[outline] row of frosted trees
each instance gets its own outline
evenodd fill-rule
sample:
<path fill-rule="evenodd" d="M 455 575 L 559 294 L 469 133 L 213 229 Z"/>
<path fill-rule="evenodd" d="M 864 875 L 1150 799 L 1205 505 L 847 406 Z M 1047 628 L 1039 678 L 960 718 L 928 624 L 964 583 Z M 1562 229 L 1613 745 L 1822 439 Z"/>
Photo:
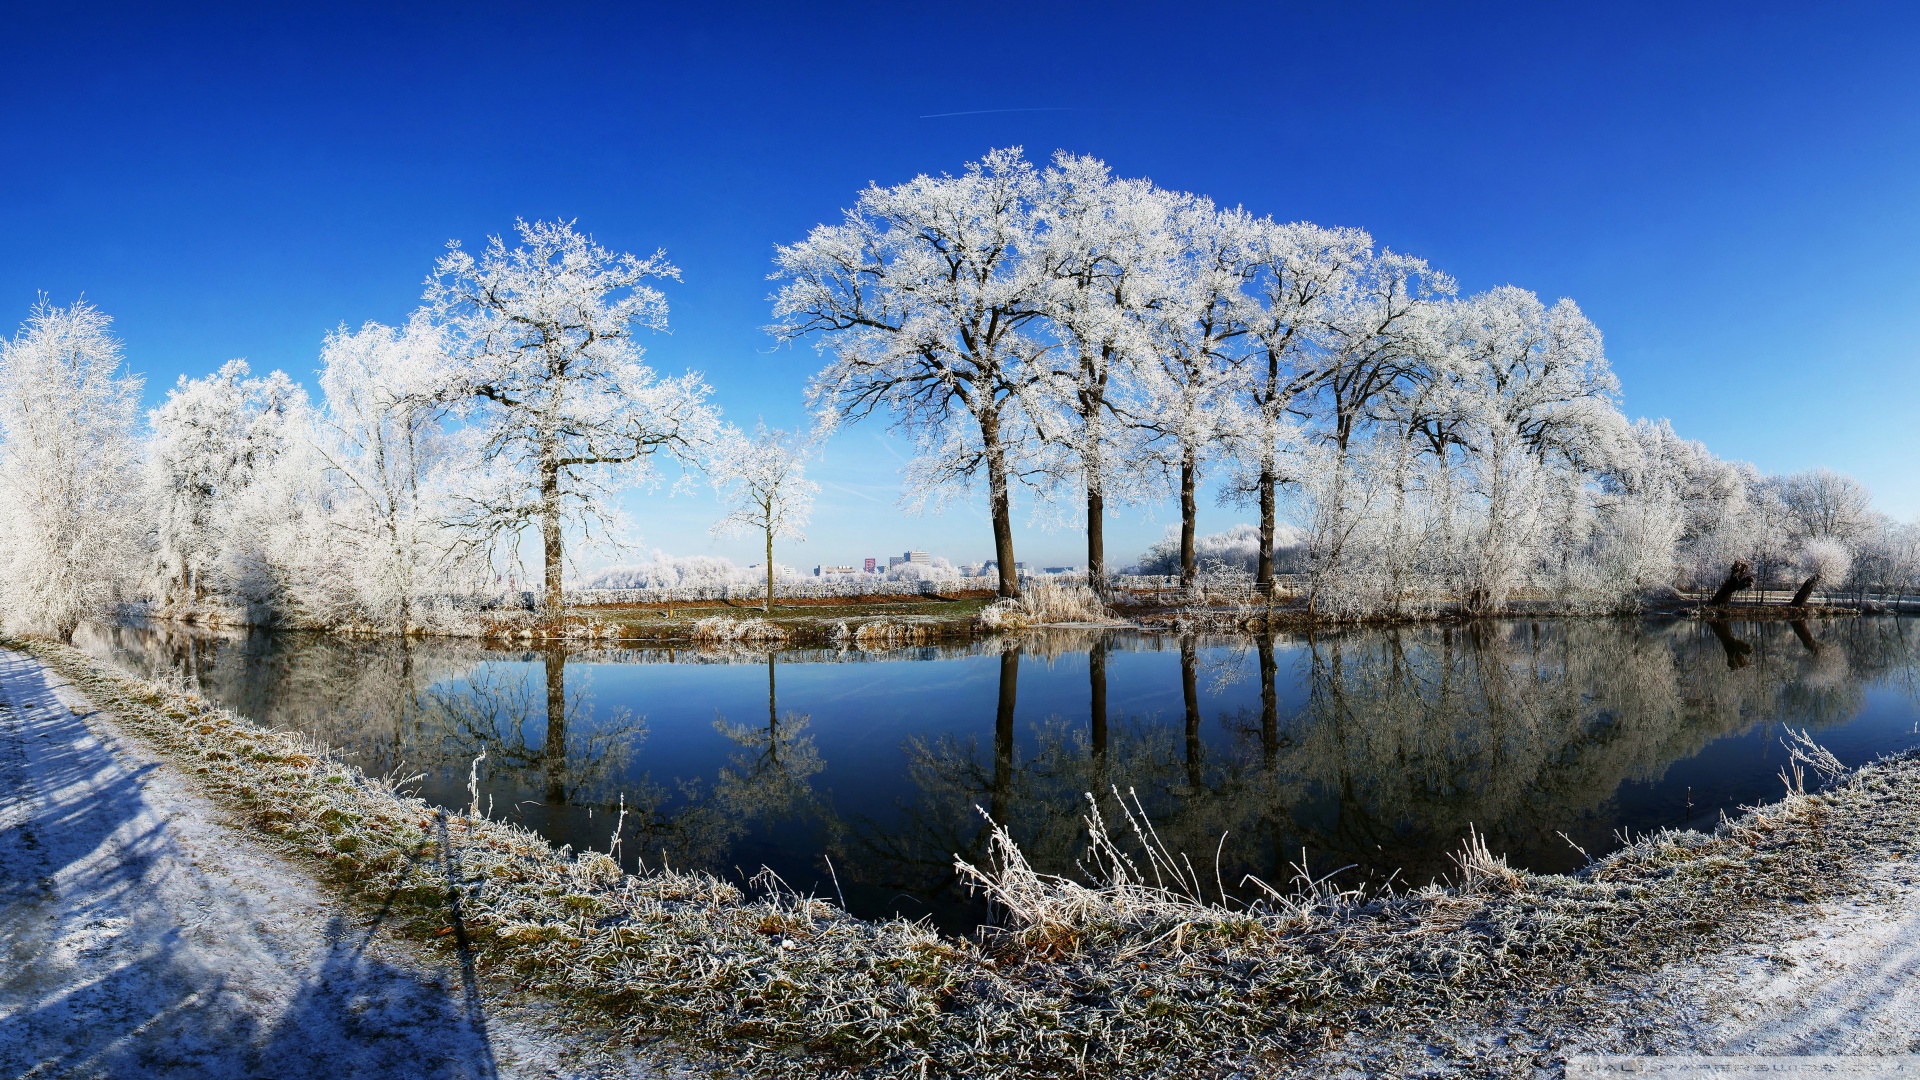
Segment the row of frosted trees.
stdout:
<path fill-rule="evenodd" d="M 1879 582 L 1915 572 L 1915 534 L 1873 517 L 1860 486 L 1828 472 L 1772 481 L 1677 437 L 1665 423 L 1628 422 L 1597 330 L 1570 299 L 1550 305 L 1514 286 L 1462 297 L 1449 277 L 1416 258 L 1378 249 L 1364 231 L 1274 220 L 1111 174 L 1100 161 L 1060 154 L 1042 169 L 1008 149 L 950 176 L 867 190 L 842 220 L 777 253 L 776 335 L 815 340 L 830 361 L 811 386 L 811 401 L 828 425 L 882 413 L 918 441 L 907 492 L 916 503 L 986 488 L 1003 593 L 1012 593 L 1013 497 L 1024 486 L 1041 520 L 1084 527 L 1090 580 L 1106 581 L 1103 520 L 1119 507 L 1178 500 L 1177 570 L 1186 585 L 1206 570 L 1195 528 L 1203 481 L 1257 513 L 1254 583 L 1270 590 L 1281 539 L 1303 572 L 1308 607 L 1331 618 L 1420 613 L 1448 604 L 1491 613 L 1526 592 L 1584 609 L 1623 609 L 1677 585 L 1719 581 L 1737 559 L 1776 575 L 1793 560 L 1838 586 L 1851 551 L 1880 551 Z"/>
<path fill-rule="evenodd" d="M 905 502 L 921 508 L 985 492 L 1002 595 L 1018 594 L 1012 524 L 1019 500 L 1040 525 L 1085 529 L 1090 580 L 1107 581 L 1103 523 L 1120 509 L 1176 501 L 1180 521 L 1163 560 L 1190 585 L 1212 564 L 1195 522 L 1203 489 L 1252 510 L 1252 577 L 1270 588 L 1280 545 L 1312 611 L 1334 618 L 1423 613 L 1448 605 L 1486 614 L 1528 595 L 1587 610 L 1624 609 L 1675 585 L 1712 585 L 1743 561 L 1766 583 L 1790 578 L 1905 586 L 1920 562 L 1916 532 L 1874 515 L 1859 484 L 1826 472 L 1770 479 L 1677 437 L 1665 423 L 1627 422 L 1598 332 L 1574 304 L 1507 287 L 1468 297 L 1422 260 L 1376 248 L 1367 233 L 1257 217 L 1061 154 L 1043 168 L 1006 149 L 951 175 L 865 190 L 843 218 L 776 252 L 773 335 L 814 344 L 827 361 L 808 389 L 817 429 L 807 438 L 724 425 L 701 375 L 662 376 L 644 363 L 638 336 L 665 328 L 670 262 L 607 251 L 564 223 L 520 223 L 515 247 L 496 237 L 476 255 L 453 245 L 429 275 L 420 308 L 401 326 L 341 327 L 321 347 L 318 402 L 281 372 L 256 377 L 241 360 L 175 387 L 141 427 L 140 389 L 98 309 L 41 304 L 0 353 L 0 430 L 7 542 L 0 591 L 8 625 L 62 631 L 116 600 L 147 598 L 171 613 L 243 609 L 245 618 L 385 630 L 450 624 L 532 555 L 544 604 L 558 610 L 571 549 L 622 535 L 621 492 L 706 477 L 725 495 L 718 531 L 748 531 L 763 540 L 770 598 L 776 538 L 799 538 L 815 488 L 803 475 L 813 447 L 839 425 L 873 417 L 893 424 L 918 450 L 905 475 Z"/>

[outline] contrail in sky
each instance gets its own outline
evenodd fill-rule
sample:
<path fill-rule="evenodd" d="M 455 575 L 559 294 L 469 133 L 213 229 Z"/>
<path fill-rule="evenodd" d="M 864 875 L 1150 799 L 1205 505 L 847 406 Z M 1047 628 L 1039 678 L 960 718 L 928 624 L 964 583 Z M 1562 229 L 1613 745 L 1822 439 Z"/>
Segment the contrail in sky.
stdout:
<path fill-rule="evenodd" d="M 973 110 L 941 113 L 937 114 L 924 114 L 918 117 L 923 119 L 1006 113 L 1017 113 L 1059 111 L 1090 111 L 1084 108 L 1074 107 L 1029 107 Z"/>

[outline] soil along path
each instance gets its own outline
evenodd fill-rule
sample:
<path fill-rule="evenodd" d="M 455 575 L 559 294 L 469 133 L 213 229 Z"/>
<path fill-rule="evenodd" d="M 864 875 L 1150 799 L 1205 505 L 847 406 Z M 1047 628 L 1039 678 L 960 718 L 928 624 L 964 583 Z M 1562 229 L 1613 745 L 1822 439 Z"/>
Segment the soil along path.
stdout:
<path fill-rule="evenodd" d="M 555 1049 L 520 1023 L 492 1014 L 468 968 L 412 959 L 377 939 L 381 927 L 348 918 L 304 874 L 236 831 L 182 777 L 136 750 L 79 692 L 31 658 L 0 648 L 0 1076 L 296 1077 L 300 1076 L 469 1078 L 556 1074 L 564 1068 Z"/>

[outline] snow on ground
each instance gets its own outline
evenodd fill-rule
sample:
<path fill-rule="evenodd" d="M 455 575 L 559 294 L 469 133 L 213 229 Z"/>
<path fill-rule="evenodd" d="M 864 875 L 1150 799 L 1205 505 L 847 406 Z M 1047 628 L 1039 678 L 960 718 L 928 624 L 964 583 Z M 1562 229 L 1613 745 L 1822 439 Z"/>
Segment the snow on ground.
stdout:
<path fill-rule="evenodd" d="M 1874 867 L 1872 892 L 1846 902 L 1823 905 L 1800 918 L 1781 918 L 1759 943 L 1729 953 L 1700 973 L 1702 993 L 1719 1006 L 1719 1018 L 1707 1031 L 1718 1052 L 1732 1054 L 1865 1055 L 1920 1055 L 1920 865 L 1911 856 Z M 1920 1056 L 1912 1061 L 1913 1074 L 1920 1077 Z"/>
<path fill-rule="evenodd" d="M 378 917 L 356 916 L 328 898 L 313 880 L 230 825 L 177 774 L 135 748 L 73 688 L 27 656 L 0 649 L 0 1077 L 272 1077 L 461 1078 L 663 1074 L 642 1061 L 582 1058 L 584 1039 L 562 1040 L 537 1004 L 503 1005 L 459 960 L 422 958 L 416 948 L 384 939 Z"/>
<path fill-rule="evenodd" d="M 1920 1078 L 1920 863 L 1907 852 L 1870 870 L 1868 890 L 1847 900 L 1810 906 L 1800 912 L 1775 916 L 1741 945 L 1671 973 L 1661 1006 L 1671 1011 L 1656 1054 L 1570 1059 L 1567 1075 L 1572 1080 L 1647 1076 L 1725 1080 L 1759 1080 Z"/>

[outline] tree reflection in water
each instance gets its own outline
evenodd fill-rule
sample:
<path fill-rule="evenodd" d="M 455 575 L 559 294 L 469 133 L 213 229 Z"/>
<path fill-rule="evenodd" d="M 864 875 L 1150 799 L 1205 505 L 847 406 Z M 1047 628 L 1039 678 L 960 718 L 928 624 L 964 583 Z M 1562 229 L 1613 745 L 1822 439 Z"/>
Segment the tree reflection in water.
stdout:
<path fill-rule="evenodd" d="M 1616 828 L 1709 821 L 1720 806 L 1771 795 L 1770 723 L 1823 728 L 1861 715 L 1869 684 L 1916 692 L 1916 639 L 1907 620 L 1861 619 L 1806 623 L 1511 622 L 1235 638 L 1070 631 L 892 652 L 491 651 L 468 643 L 329 638 L 291 634 L 212 634 L 167 626 L 87 628 L 81 644 L 125 667 L 199 683 L 220 701 L 269 724 L 306 731 L 372 773 L 426 772 L 422 795 L 445 806 L 465 807 L 468 764 L 485 751 L 484 782 L 498 813 L 556 840 L 607 849 L 623 802 L 622 854 L 735 876 L 775 863 L 801 887 L 827 887 L 821 855 L 830 855 L 856 911 L 929 913 L 958 929 L 981 914 L 955 887 L 953 859 L 983 857 L 987 814 L 1010 827 L 1038 870 L 1074 876 L 1085 845 L 1086 794 L 1098 793 L 1110 822 L 1120 820 L 1112 791 L 1138 793 L 1166 847 L 1193 857 L 1202 880 L 1234 889 L 1247 873 L 1284 886 L 1303 855 L 1315 874 L 1351 865 L 1347 876 L 1421 883 L 1442 872 L 1470 824 L 1523 867 L 1566 870 L 1582 860 L 1560 833 L 1594 853 L 1610 849 Z M 784 668 L 833 663 L 810 670 L 805 694 L 832 693 L 831 736 L 820 737 L 806 712 L 780 708 Z M 765 721 L 730 720 L 706 695 L 744 690 L 764 667 Z M 674 678 L 620 679 L 597 711 L 590 671 L 675 664 Z M 646 706 L 672 717 L 668 752 L 650 742 Z M 942 680 L 965 686 L 974 672 L 996 681 L 972 697 L 924 689 Z M 1713 768 L 1689 760 L 1714 741 L 1746 733 L 1743 749 L 1716 749 Z M 1057 710 L 1020 715 L 1021 691 Z M 1653 783 L 1685 761 L 1684 786 Z M 718 667 L 725 677 L 688 679 L 688 667 Z"/>
<path fill-rule="evenodd" d="M 1615 622 L 1507 623 L 1310 635 L 1281 642 L 1293 668 L 1284 673 L 1274 638 L 1178 641 L 1181 716 L 1108 712 L 1106 674 L 1118 637 L 1084 643 L 1090 674 L 1089 726 L 1083 733 L 1056 715 L 1031 726 L 1023 756 L 1006 732 L 1019 660 L 1004 655 L 991 771 L 966 736 L 941 736 L 908 744 L 915 793 L 896 820 L 859 822 L 848 844 L 893 887 L 925 894 L 948 886 L 951 857 L 979 858 L 983 837 L 971 807 L 989 805 L 1041 871 L 1072 875 L 1084 847 L 1083 792 L 1137 792 L 1166 845 L 1199 861 L 1221 850 L 1220 880 L 1231 892 L 1247 873 L 1280 885 L 1290 879 L 1303 851 L 1315 874 L 1351 865 L 1349 876 L 1417 883 L 1442 875 L 1470 825 L 1523 866 L 1570 870 L 1584 860 L 1562 834 L 1590 851 L 1610 848 L 1619 800 L 1715 740 L 1777 722 L 1819 727 L 1858 715 L 1868 680 L 1913 680 L 1916 653 L 1903 621 L 1848 620 L 1826 624 L 1823 642 L 1806 626 Z M 1259 708 L 1220 712 L 1212 737 L 1203 737 L 1202 650 L 1213 652 L 1220 668 L 1259 679 Z M 1282 714 L 1282 682 L 1305 697 Z M 1160 639 L 1131 639 L 1126 646 L 1158 649 Z M 1673 806 L 1675 824 L 1692 807 Z"/>
<path fill-rule="evenodd" d="M 521 665 L 482 664 L 461 678 L 436 685 L 425 692 L 424 728 L 435 736 L 431 743 L 416 748 L 426 759 L 465 763 L 485 753 L 482 769 L 492 796 L 511 805 L 509 818 L 552 833 L 570 813 L 592 814 L 616 804 L 621 797 L 642 818 L 665 798 L 647 775 L 632 778 L 629 767 L 647 732 L 645 720 L 623 707 L 604 718 L 596 718 L 590 686 L 584 683 L 567 693 L 567 652 L 553 647 L 537 653 L 542 669 L 538 685 Z"/>

